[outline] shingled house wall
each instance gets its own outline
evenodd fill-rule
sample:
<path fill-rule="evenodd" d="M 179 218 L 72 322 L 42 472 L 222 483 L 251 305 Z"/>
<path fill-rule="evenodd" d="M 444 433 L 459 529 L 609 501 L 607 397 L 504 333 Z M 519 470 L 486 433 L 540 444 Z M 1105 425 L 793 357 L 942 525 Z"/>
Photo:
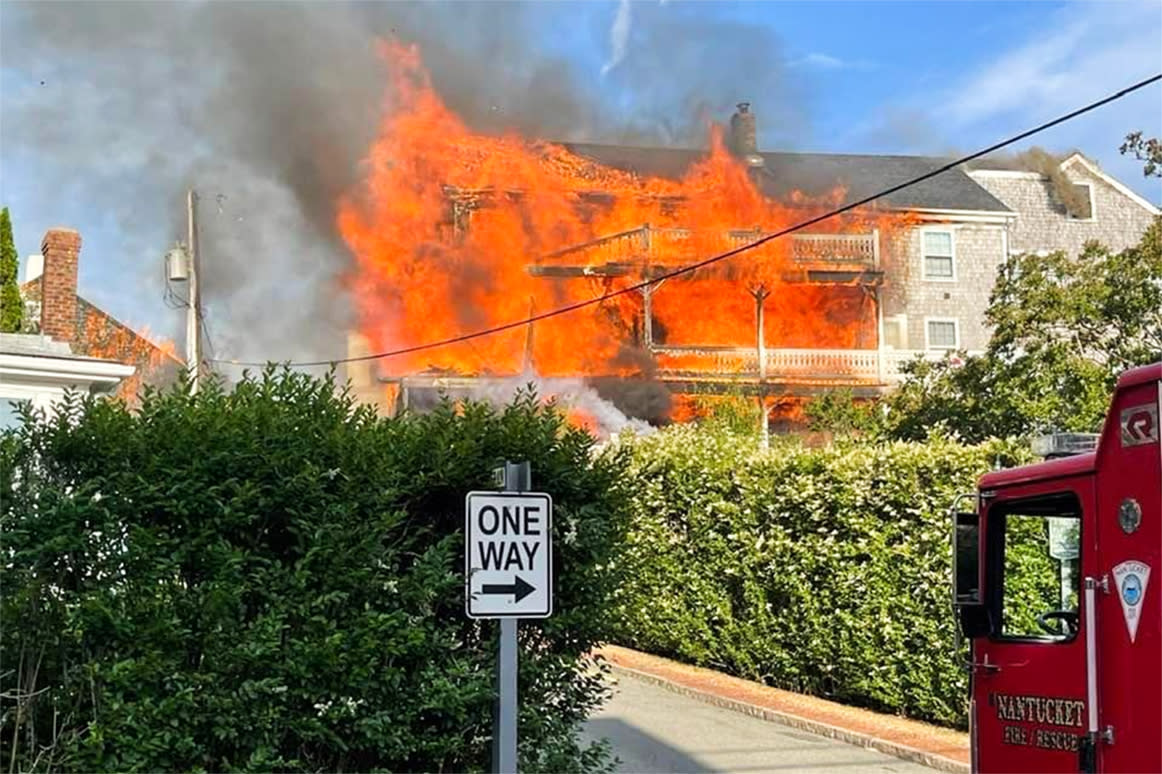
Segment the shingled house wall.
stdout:
<path fill-rule="evenodd" d="M 1009 250 L 1013 253 L 1031 253 L 1062 250 L 1072 255 L 1080 253 L 1087 241 L 1095 240 L 1115 251 L 1120 251 L 1137 243 L 1158 212 L 1123 192 L 1099 175 L 1093 173 L 1081 162 L 1067 163 L 1062 167 L 1065 175 L 1075 183 L 1085 183 L 1091 185 L 1093 218 L 1085 220 L 1070 217 L 1053 200 L 1049 180 L 1036 173 L 1013 171 L 975 171 L 970 174 L 976 181 L 1015 212 L 1017 216 L 1010 229 Z"/>
<path fill-rule="evenodd" d="M 984 322 L 984 315 L 1000 264 L 1005 253 L 1005 227 L 1001 225 L 946 222 L 925 224 L 908 230 L 888 248 L 893 251 L 893 260 L 888 263 L 883 292 L 884 313 L 890 327 L 897 318 L 904 322 L 904 338 L 896 344 L 903 349 L 924 349 L 926 345 L 926 319 L 954 319 L 958 322 L 960 348 L 972 351 L 984 349 L 990 334 Z M 926 279 L 923 270 L 922 235 L 927 231 L 950 231 L 953 236 L 954 279 L 950 280 Z"/>

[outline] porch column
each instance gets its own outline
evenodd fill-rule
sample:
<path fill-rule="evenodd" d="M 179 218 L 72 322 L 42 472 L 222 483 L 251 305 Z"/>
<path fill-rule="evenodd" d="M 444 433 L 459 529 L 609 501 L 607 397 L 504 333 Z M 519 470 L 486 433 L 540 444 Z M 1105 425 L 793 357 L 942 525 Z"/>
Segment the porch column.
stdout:
<path fill-rule="evenodd" d="M 765 400 L 765 381 L 767 373 L 765 354 L 765 312 L 764 308 L 766 299 L 770 294 L 765 285 L 760 284 L 749 289 L 756 302 L 756 347 L 758 362 L 758 404 L 760 412 L 760 444 L 763 449 L 769 448 L 769 424 Z"/>

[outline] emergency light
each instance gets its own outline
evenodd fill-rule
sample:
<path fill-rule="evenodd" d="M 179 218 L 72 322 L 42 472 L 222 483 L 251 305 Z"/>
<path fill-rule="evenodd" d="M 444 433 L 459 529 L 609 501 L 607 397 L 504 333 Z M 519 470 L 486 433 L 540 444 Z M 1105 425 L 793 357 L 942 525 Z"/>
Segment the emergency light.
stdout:
<path fill-rule="evenodd" d="M 1095 450 L 1097 446 L 1098 434 L 1079 433 L 1057 433 L 1037 437 L 1032 440 L 1032 450 L 1035 455 L 1047 459 L 1065 457 L 1088 452 Z"/>

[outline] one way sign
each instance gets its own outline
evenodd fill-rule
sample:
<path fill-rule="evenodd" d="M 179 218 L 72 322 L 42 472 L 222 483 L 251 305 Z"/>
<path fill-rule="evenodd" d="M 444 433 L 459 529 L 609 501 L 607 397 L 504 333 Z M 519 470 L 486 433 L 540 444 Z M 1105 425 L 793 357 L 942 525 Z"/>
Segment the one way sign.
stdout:
<path fill-rule="evenodd" d="M 471 618 L 545 618 L 552 613 L 551 497 L 543 493 L 469 492 L 466 504 L 466 612 Z"/>

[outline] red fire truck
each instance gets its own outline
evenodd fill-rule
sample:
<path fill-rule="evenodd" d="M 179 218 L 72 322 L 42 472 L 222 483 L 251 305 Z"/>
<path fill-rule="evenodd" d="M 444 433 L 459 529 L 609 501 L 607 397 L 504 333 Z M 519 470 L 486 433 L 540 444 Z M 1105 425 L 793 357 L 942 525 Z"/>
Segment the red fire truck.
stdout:
<path fill-rule="evenodd" d="M 969 654 L 972 767 L 974 772 L 1162 772 L 1162 535 L 1162 446 L 1158 421 L 1162 413 L 1162 362 L 1123 373 L 1095 448 L 1082 454 L 1049 447 L 1042 463 L 988 473 L 980 479 L 973 510 L 953 506 L 954 604 L 962 633 L 970 640 Z"/>

